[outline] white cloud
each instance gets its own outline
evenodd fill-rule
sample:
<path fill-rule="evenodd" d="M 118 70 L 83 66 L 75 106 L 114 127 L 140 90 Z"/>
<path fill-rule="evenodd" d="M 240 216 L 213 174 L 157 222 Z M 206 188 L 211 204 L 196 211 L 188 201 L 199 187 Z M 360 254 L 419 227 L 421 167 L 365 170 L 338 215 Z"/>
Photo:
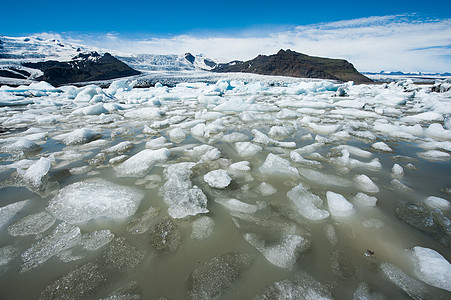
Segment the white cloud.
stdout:
<path fill-rule="evenodd" d="M 223 61 L 251 59 L 259 54 L 274 54 L 280 49 L 289 49 L 311 55 L 346 59 L 353 63 L 359 71 L 370 71 L 391 70 L 440 72 L 451 71 L 451 19 L 433 20 L 422 20 L 414 15 L 372 17 L 334 22 L 299 26 L 287 30 L 269 33 L 264 36 L 251 37 L 247 34 L 242 34 L 238 37 L 225 37 L 222 33 L 220 37 L 210 34 L 209 36 L 181 35 L 163 38 L 134 39 L 111 33 L 85 41 L 99 47 L 123 52 L 163 54 L 202 53 L 208 57 L 219 59 Z"/>

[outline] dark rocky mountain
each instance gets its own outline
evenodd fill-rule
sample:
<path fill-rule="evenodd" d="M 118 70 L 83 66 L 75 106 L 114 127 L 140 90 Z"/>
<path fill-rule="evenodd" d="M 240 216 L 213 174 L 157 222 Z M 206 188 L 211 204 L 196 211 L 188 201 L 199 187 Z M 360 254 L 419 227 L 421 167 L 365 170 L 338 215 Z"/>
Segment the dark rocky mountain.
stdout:
<path fill-rule="evenodd" d="M 264 75 L 288 76 L 295 77 L 329 79 L 343 81 L 353 81 L 356 83 L 368 83 L 373 81 L 357 71 L 352 64 L 345 60 L 315 57 L 296 52 L 289 50 L 281 50 L 276 54 L 267 56 L 260 55 L 253 59 L 248 61 L 235 61 L 225 64 L 220 64 L 211 71 L 217 72 L 237 72 L 252 73 Z"/>
<path fill-rule="evenodd" d="M 50 61 L 31 63 L 22 63 L 23 66 L 40 70 L 45 74 L 35 79 L 45 81 L 56 86 L 69 83 L 92 81 L 105 80 L 129 76 L 138 75 L 141 73 L 131 68 L 126 64 L 117 59 L 107 52 L 102 56 L 96 52 L 92 52 L 90 53 L 81 53 L 74 57 L 69 61 L 63 62 L 50 60 Z"/>

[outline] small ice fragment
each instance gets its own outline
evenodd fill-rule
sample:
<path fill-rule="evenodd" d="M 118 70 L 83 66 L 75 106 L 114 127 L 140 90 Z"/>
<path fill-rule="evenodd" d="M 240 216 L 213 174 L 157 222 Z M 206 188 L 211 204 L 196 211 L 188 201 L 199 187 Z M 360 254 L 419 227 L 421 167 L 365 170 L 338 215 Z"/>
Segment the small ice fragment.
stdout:
<path fill-rule="evenodd" d="M 377 200 L 377 198 L 372 196 L 370 196 L 364 193 L 359 192 L 353 199 L 354 203 L 359 205 L 370 206 L 376 206 Z"/>
<path fill-rule="evenodd" d="M 232 171 L 246 172 L 250 171 L 250 163 L 247 161 L 239 161 L 241 162 L 237 162 L 230 165 L 229 168 Z"/>
<path fill-rule="evenodd" d="M 25 200 L 18 202 L 14 203 L 4 206 L 0 208 L 0 228 L 7 224 L 10 219 L 19 212 L 23 209 L 28 202 L 30 200 Z"/>
<path fill-rule="evenodd" d="M 0 249 L 0 267 L 7 265 L 7 264 L 15 258 L 18 254 L 16 249 L 12 245 L 8 245 L 1 248 Z"/>
<path fill-rule="evenodd" d="M 256 205 L 249 204 L 239 200 L 231 198 L 232 199 L 219 198 L 214 200 L 216 201 L 216 202 L 224 206 L 230 210 L 236 212 L 247 213 L 252 214 L 258 211 L 258 206 Z"/>
<path fill-rule="evenodd" d="M 422 281 L 431 285 L 451 292 L 451 264 L 439 253 L 432 249 L 417 246 L 412 249 L 411 258 L 415 266 L 415 273 Z"/>
<path fill-rule="evenodd" d="M 182 128 L 175 128 L 169 131 L 169 137 L 172 142 L 176 143 L 180 143 L 184 141 L 186 137 L 186 135 Z"/>
<path fill-rule="evenodd" d="M 287 176 L 292 177 L 299 178 L 299 173 L 297 169 L 291 166 L 289 161 L 274 154 L 269 153 L 264 163 L 260 166 L 259 170 L 262 174 L 266 175 L 279 176 Z"/>
<path fill-rule="evenodd" d="M 128 141 L 123 141 L 109 148 L 103 150 L 101 151 L 107 154 L 122 153 L 123 153 L 129 150 L 134 147 L 134 144 L 132 142 Z"/>
<path fill-rule="evenodd" d="M 82 235 L 81 245 L 82 245 L 85 250 L 91 251 L 96 250 L 111 242 L 115 236 L 111 231 L 106 229 L 107 230 L 101 230 L 88 233 Z"/>
<path fill-rule="evenodd" d="M 97 139 L 101 137 L 101 135 L 94 131 L 90 129 L 86 128 L 80 128 L 82 129 L 77 129 L 70 133 L 62 135 L 62 140 L 64 144 L 69 145 L 74 145 L 87 143 Z M 54 137 L 57 138 L 58 140 L 58 137 Z"/>
<path fill-rule="evenodd" d="M 258 191 L 264 196 L 269 196 L 275 194 L 277 191 L 277 189 L 275 188 L 270 184 L 266 182 L 262 182 L 258 188 Z"/>
<path fill-rule="evenodd" d="M 158 215 L 160 210 L 159 208 L 151 207 L 149 209 L 143 212 L 128 222 L 127 227 L 127 231 L 133 234 L 141 234 L 149 230 L 150 226 Z"/>
<path fill-rule="evenodd" d="M 330 212 L 333 216 L 344 217 L 351 215 L 354 213 L 354 208 L 352 204 L 346 200 L 346 198 L 340 194 L 329 191 L 326 194 L 327 199 Z"/>
<path fill-rule="evenodd" d="M 223 141 L 229 143 L 244 142 L 249 140 L 250 138 L 249 136 L 239 132 L 232 132 L 232 133 L 225 135 L 222 138 Z"/>
<path fill-rule="evenodd" d="M 151 140 L 146 143 L 145 147 L 148 149 L 150 149 L 155 150 L 172 146 L 172 143 L 167 143 L 167 142 L 166 138 L 161 136 L 161 137 L 156 138 Z"/>
<path fill-rule="evenodd" d="M 323 203 L 322 199 L 316 195 L 306 190 L 302 184 L 299 184 L 287 193 L 288 199 L 292 200 L 300 214 L 306 218 L 313 221 L 320 221 L 325 219 L 329 217 L 329 212 L 325 210 L 319 208 Z"/>
<path fill-rule="evenodd" d="M 269 262 L 279 267 L 289 269 L 292 267 L 302 252 L 309 248 L 310 244 L 308 240 L 301 236 L 297 235 L 287 235 L 281 238 L 280 240 L 273 244 L 267 243 L 257 234 L 248 233 L 244 235 L 244 239 L 262 253 Z"/>
<path fill-rule="evenodd" d="M 9 145 L 3 146 L 1 150 L 4 152 L 32 152 L 39 151 L 43 148 L 31 140 L 25 138 L 21 138 Z"/>
<path fill-rule="evenodd" d="M 223 189 L 228 186 L 231 182 L 232 180 L 225 170 L 220 169 L 218 170 L 210 171 L 210 172 L 204 175 L 204 180 L 210 187 L 219 189 Z"/>
<path fill-rule="evenodd" d="M 439 197 L 433 196 L 429 196 L 424 201 L 426 205 L 432 208 L 437 208 L 443 211 L 447 211 L 451 209 L 451 205 L 450 201 L 447 200 Z"/>
<path fill-rule="evenodd" d="M 213 232 L 215 225 L 215 223 L 213 219 L 207 216 L 202 216 L 192 222 L 192 229 L 191 238 L 197 240 L 204 240 L 208 238 Z"/>
<path fill-rule="evenodd" d="M 355 177 L 355 181 L 361 191 L 368 193 L 375 193 L 379 192 L 379 189 L 375 183 L 367 176 L 363 174 L 362 174 Z"/>
<path fill-rule="evenodd" d="M 8 233 L 13 236 L 23 236 L 42 233 L 48 229 L 54 224 L 55 220 L 53 216 L 46 212 L 42 212 L 34 214 L 25 217 L 14 223 L 8 226 Z"/>

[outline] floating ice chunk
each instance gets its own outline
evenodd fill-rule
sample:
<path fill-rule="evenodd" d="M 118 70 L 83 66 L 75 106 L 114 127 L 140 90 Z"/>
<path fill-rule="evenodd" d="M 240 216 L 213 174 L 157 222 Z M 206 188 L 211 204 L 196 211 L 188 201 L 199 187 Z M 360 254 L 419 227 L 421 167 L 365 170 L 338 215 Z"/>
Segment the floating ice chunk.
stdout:
<path fill-rule="evenodd" d="M 210 172 L 204 175 L 204 180 L 210 187 L 219 189 L 223 189 L 228 186 L 231 182 L 232 180 L 225 170 L 220 169 L 218 170 L 210 171 Z"/>
<path fill-rule="evenodd" d="M 162 136 L 151 140 L 146 143 L 145 147 L 149 149 L 155 150 L 163 148 L 171 147 L 172 145 L 172 143 L 167 143 L 167 141 L 165 137 Z"/>
<path fill-rule="evenodd" d="M 432 208 L 437 208 L 443 211 L 447 211 L 451 209 L 451 204 L 448 200 L 438 197 L 433 196 L 429 196 L 424 201 L 426 205 Z"/>
<path fill-rule="evenodd" d="M 168 134 L 171 141 L 175 143 L 180 143 L 184 141 L 186 137 L 186 135 L 184 131 L 180 128 L 175 128 L 171 130 L 170 130 Z"/>
<path fill-rule="evenodd" d="M 139 215 L 130 220 L 127 226 L 127 231 L 133 234 L 140 234 L 145 232 L 150 229 L 150 226 L 158 215 L 160 210 L 159 208 L 151 207 L 150 208 Z"/>
<path fill-rule="evenodd" d="M 300 214 L 306 218 L 313 221 L 320 221 L 325 219 L 329 217 L 329 212 L 325 210 L 318 208 L 324 204 L 321 198 L 305 189 L 303 185 L 299 184 L 287 193 L 288 199 L 292 200 Z"/>
<path fill-rule="evenodd" d="M 82 129 L 77 129 L 70 133 L 65 134 L 57 136 L 54 138 L 62 140 L 64 144 L 69 145 L 74 145 L 88 143 L 97 139 L 101 137 L 101 135 L 94 131 L 90 129 L 86 128 L 80 128 Z"/>
<path fill-rule="evenodd" d="M 134 147 L 134 145 L 132 142 L 128 141 L 123 141 L 109 148 L 103 150 L 101 151 L 107 154 L 119 153 L 123 153 L 126 152 Z"/>
<path fill-rule="evenodd" d="M 253 255 L 244 253 L 229 252 L 209 259 L 203 264 L 195 269 L 187 280 L 191 283 L 188 292 L 187 299 L 191 300 L 200 299 L 211 299 L 220 298 L 224 291 L 231 287 L 245 269 L 251 265 L 254 259 Z"/>
<path fill-rule="evenodd" d="M 81 239 L 80 229 L 67 223 L 63 222 L 57 226 L 53 232 L 47 236 L 44 237 L 34 244 L 21 255 L 23 262 L 21 268 L 21 272 L 24 272 L 39 266 L 55 255 L 66 249 L 70 248 L 78 244 Z"/>
<path fill-rule="evenodd" d="M 432 161 L 445 161 L 450 159 L 450 154 L 447 153 L 442 151 L 434 150 L 431 150 L 427 151 L 418 153 L 418 156 L 421 158 Z"/>
<path fill-rule="evenodd" d="M 21 138 L 19 139 L 13 143 L 2 147 L 2 151 L 5 152 L 35 152 L 39 151 L 43 148 L 34 142 L 25 138 Z"/>
<path fill-rule="evenodd" d="M 82 235 L 81 244 L 83 248 L 89 251 L 93 251 L 98 249 L 109 243 L 113 240 L 114 236 L 114 234 L 109 230 L 98 230 L 100 231 L 96 231 L 88 233 Z"/>
<path fill-rule="evenodd" d="M 287 176 L 292 177 L 299 178 L 299 173 L 297 169 L 291 166 L 289 161 L 274 154 L 269 153 L 264 163 L 260 166 L 259 170 L 262 174 L 266 175 L 275 176 Z"/>
<path fill-rule="evenodd" d="M 284 108 L 276 114 L 276 118 L 281 119 L 295 119 L 299 117 L 301 115 L 297 112 L 286 108 Z"/>
<path fill-rule="evenodd" d="M 329 300 L 333 299 L 331 292 L 328 290 L 327 286 L 319 282 L 307 273 L 300 272 L 295 275 L 295 280 L 286 279 L 282 281 L 276 282 L 266 286 L 253 300 L 270 300 L 274 299 L 295 300 L 315 300 L 319 299 L 324 300 Z"/>
<path fill-rule="evenodd" d="M 411 258 L 415 266 L 415 273 L 419 279 L 431 285 L 451 292 L 451 264 L 440 254 L 434 250 L 417 246 L 412 249 Z"/>
<path fill-rule="evenodd" d="M 432 123 L 425 131 L 425 135 L 434 139 L 443 140 L 451 140 L 451 130 L 448 130 L 444 129 L 442 125 L 438 123 Z"/>
<path fill-rule="evenodd" d="M 167 181 L 166 182 L 161 189 L 163 196 L 163 200 L 169 205 L 168 212 L 172 218 L 182 218 L 208 212 L 207 205 L 207 198 L 201 189 L 191 183 L 190 177 L 192 173 L 191 168 L 196 164 L 188 162 L 184 162 L 168 166 L 163 173 Z"/>
<path fill-rule="evenodd" d="M 370 196 L 364 193 L 359 192 L 353 199 L 354 203 L 359 205 L 370 206 L 376 206 L 377 200 L 377 198 L 372 196 Z"/>
<path fill-rule="evenodd" d="M 382 300 L 386 298 L 381 294 L 376 292 L 372 293 L 371 294 L 370 289 L 368 286 L 365 282 L 360 282 L 356 290 L 353 295 L 353 300 Z"/>
<path fill-rule="evenodd" d="M 254 136 L 253 142 L 258 143 L 264 145 L 275 145 L 280 147 L 291 148 L 295 148 L 297 143 L 293 142 L 280 142 L 271 138 L 265 134 L 256 129 L 252 129 L 252 133 Z"/>
<path fill-rule="evenodd" d="M 375 158 L 369 162 L 364 162 L 354 159 L 349 159 L 348 165 L 346 165 L 350 168 L 361 168 L 370 170 L 375 171 L 381 170 L 382 168 L 382 166 L 378 158 Z"/>
<path fill-rule="evenodd" d="M 272 126 L 268 134 L 271 138 L 278 139 L 284 138 L 290 136 L 294 133 L 295 129 L 294 127 L 288 126 Z"/>
<path fill-rule="evenodd" d="M 215 225 L 215 223 L 213 219 L 207 216 L 202 216 L 192 222 L 192 229 L 191 238 L 197 240 L 204 240 L 208 238 L 213 232 Z"/>
<path fill-rule="evenodd" d="M 334 216 L 343 217 L 345 217 L 351 215 L 355 212 L 353 205 L 349 202 L 347 201 L 345 197 L 340 194 L 329 191 L 326 194 L 327 199 L 330 213 Z"/>
<path fill-rule="evenodd" d="M 440 122 L 444 120 L 443 116 L 440 114 L 436 112 L 432 111 L 428 111 L 428 112 L 421 113 L 416 115 L 408 116 L 407 116 L 403 118 L 405 122 L 415 123 L 419 121 L 438 121 Z"/>
<path fill-rule="evenodd" d="M 393 152 L 393 149 L 386 144 L 387 143 L 381 142 L 376 142 L 371 145 L 371 147 L 377 150 L 387 152 Z"/>
<path fill-rule="evenodd" d="M 214 201 L 224 206 L 228 209 L 235 212 L 247 213 L 252 214 L 258 211 L 258 207 L 257 205 L 249 204 L 239 200 L 231 198 L 231 199 L 221 198 L 219 198 Z"/>
<path fill-rule="evenodd" d="M 258 188 L 258 191 L 264 196 L 269 196 L 275 194 L 277 191 L 277 189 L 275 188 L 270 184 L 266 182 L 262 182 Z"/>
<path fill-rule="evenodd" d="M 415 279 L 409 276 L 403 271 L 394 265 L 386 262 L 385 262 L 380 265 L 380 268 L 385 276 L 396 285 L 409 295 L 412 299 L 425 299 L 429 298 L 428 291 L 426 285 Z"/>
<path fill-rule="evenodd" d="M 391 173 L 393 178 L 400 179 L 404 176 L 404 171 L 402 167 L 398 164 L 394 164 L 391 171 L 393 172 Z"/>
<path fill-rule="evenodd" d="M 81 116 L 82 115 L 94 115 L 107 114 L 110 112 L 104 107 L 103 103 L 100 103 L 96 104 L 85 107 L 80 108 L 73 111 L 72 114 L 75 115 Z"/>
<path fill-rule="evenodd" d="M 310 122 L 308 125 L 315 133 L 324 134 L 331 134 L 335 132 L 339 129 L 341 125 L 330 125 L 318 124 Z"/>
<path fill-rule="evenodd" d="M 358 188 L 364 192 L 369 193 L 375 193 L 379 192 L 379 189 L 375 183 L 367 176 L 363 174 L 362 174 L 355 177 L 355 182 L 358 186 Z"/>
<path fill-rule="evenodd" d="M 90 102 L 94 97 L 98 95 L 102 96 L 104 94 L 101 88 L 97 86 L 93 85 L 89 85 L 84 88 L 79 92 L 78 93 L 74 100 L 74 102 Z"/>
<path fill-rule="evenodd" d="M 204 145 L 197 146 L 195 147 L 191 150 L 185 150 L 184 153 L 188 156 L 199 158 L 203 159 L 205 161 L 211 161 L 219 159 L 221 155 L 221 152 L 216 148 L 210 145 L 208 145 L 204 144 Z"/>
<path fill-rule="evenodd" d="M 163 113 L 157 108 L 155 107 L 146 107 L 144 108 L 136 109 L 128 111 L 123 115 L 127 118 L 134 119 L 138 118 L 139 119 L 157 119 L 161 117 Z"/>
<path fill-rule="evenodd" d="M 352 183 L 349 179 L 342 177 L 330 174 L 326 174 L 318 171 L 305 168 L 303 168 L 298 170 L 300 175 L 310 182 L 316 183 L 320 182 L 322 184 L 326 186 L 330 186 L 351 187 Z"/>
<path fill-rule="evenodd" d="M 300 154 L 294 150 L 290 152 L 290 157 L 292 161 L 303 165 L 315 167 L 319 168 L 323 166 L 322 165 L 320 162 L 303 158 L 301 154 Z"/>
<path fill-rule="evenodd" d="M 324 229 L 325 231 L 325 235 L 331 245 L 334 246 L 338 243 L 338 240 L 335 228 L 334 226 L 330 224 L 326 224 Z"/>
<path fill-rule="evenodd" d="M 287 235 L 281 238 L 281 240 L 273 244 L 266 243 L 259 235 L 255 234 L 248 233 L 244 235 L 244 239 L 257 249 L 258 251 L 262 253 L 269 262 L 279 267 L 289 269 L 293 266 L 296 261 L 301 253 L 309 248 L 310 244 L 308 240 L 301 236 L 297 235 Z"/>
<path fill-rule="evenodd" d="M 79 223 L 94 219 L 103 217 L 115 219 L 120 219 L 128 217 L 134 214 L 144 196 L 139 190 L 115 184 L 99 178 L 94 178 L 83 181 L 74 183 L 65 187 L 50 201 L 47 209 L 57 218 L 70 223 Z"/>
<path fill-rule="evenodd" d="M 41 157 L 39 160 L 32 165 L 26 170 L 24 171 L 20 169 L 17 170 L 19 175 L 23 178 L 27 185 L 29 185 L 33 189 L 38 189 L 36 190 L 42 189 L 48 180 L 48 176 L 51 166 L 51 159 Z"/>
<path fill-rule="evenodd" d="M 252 157 L 264 149 L 261 146 L 253 144 L 254 143 L 248 142 L 236 142 L 235 145 L 237 152 L 238 155 L 242 157 Z"/>
<path fill-rule="evenodd" d="M 7 264 L 15 258 L 18 254 L 16 249 L 12 245 L 8 245 L 1 248 L 0 249 L 0 267 L 7 265 Z"/>
<path fill-rule="evenodd" d="M 244 142 L 249 140 L 251 138 L 245 134 L 238 132 L 232 132 L 232 133 L 225 135 L 222 137 L 222 141 L 229 143 Z"/>
<path fill-rule="evenodd" d="M 116 174 L 119 177 L 141 177 L 147 175 L 149 172 L 157 163 L 166 161 L 170 157 L 171 153 L 167 148 L 164 148 L 156 150 L 146 149 L 139 152 L 131 157 L 121 164 L 115 168 Z"/>
<path fill-rule="evenodd" d="M 354 146 L 348 145 L 342 145 L 334 148 L 333 149 L 341 150 L 345 150 L 349 152 L 351 154 L 360 157 L 366 158 L 370 158 L 372 155 L 372 153 L 368 151 L 364 150 Z"/>
<path fill-rule="evenodd" d="M 127 79 L 119 79 L 121 80 L 116 80 L 111 83 L 107 90 L 108 93 L 112 95 L 114 95 L 119 91 L 131 91 L 135 85 L 136 85 L 137 81 L 131 81 L 131 82 Z"/>
<path fill-rule="evenodd" d="M 246 172 L 250 171 L 250 163 L 247 161 L 242 161 L 234 163 L 229 166 L 229 170 L 233 171 L 231 172 L 237 172 L 235 171 L 242 172 Z"/>
<path fill-rule="evenodd" d="M 48 229 L 54 224 L 55 220 L 53 216 L 46 212 L 41 212 L 39 213 L 33 214 L 25 217 L 14 223 L 8 226 L 8 233 L 13 236 L 23 236 L 37 234 L 45 232 Z"/>
<path fill-rule="evenodd" d="M 295 151 L 300 154 L 309 154 L 319 149 L 325 145 L 324 143 L 315 143 L 308 145 L 298 149 L 294 150 Z"/>
<path fill-rule="evenodd" d="M 0 228 L 7 224 L 10 219 L 19 212 L 23 209 L 28 202 L 30 200 L 25 200 L 18 202 L 14 203 L 4 206 L 0 208 Z"/>

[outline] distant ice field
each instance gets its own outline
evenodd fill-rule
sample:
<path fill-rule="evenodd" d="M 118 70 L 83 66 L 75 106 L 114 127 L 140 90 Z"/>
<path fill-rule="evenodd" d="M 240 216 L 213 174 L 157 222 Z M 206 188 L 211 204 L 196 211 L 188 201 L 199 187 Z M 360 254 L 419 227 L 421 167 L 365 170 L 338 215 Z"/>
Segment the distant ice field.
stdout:
<path fill-rule="evenodd" d="M 54 87 L 44 82 L 14 87 L 0 86 L 0 286 L 2 298 L 43 299 L 233 299 L 449 299 L 451 292 L 451 179 L 451 91 L 441 93 L 431 92 L 431 85 L 418 85 L 408 79 L 388 84 L 369 85 L 244 74 L 212 75 L 202 72 L 173 73 L 171 86 L 159 83 L 157 73 L 150 78 L 155 87 L 139 88 L 139 82 L 128 79 L 115 80 L 104 89 L 98 85 Z"/>

